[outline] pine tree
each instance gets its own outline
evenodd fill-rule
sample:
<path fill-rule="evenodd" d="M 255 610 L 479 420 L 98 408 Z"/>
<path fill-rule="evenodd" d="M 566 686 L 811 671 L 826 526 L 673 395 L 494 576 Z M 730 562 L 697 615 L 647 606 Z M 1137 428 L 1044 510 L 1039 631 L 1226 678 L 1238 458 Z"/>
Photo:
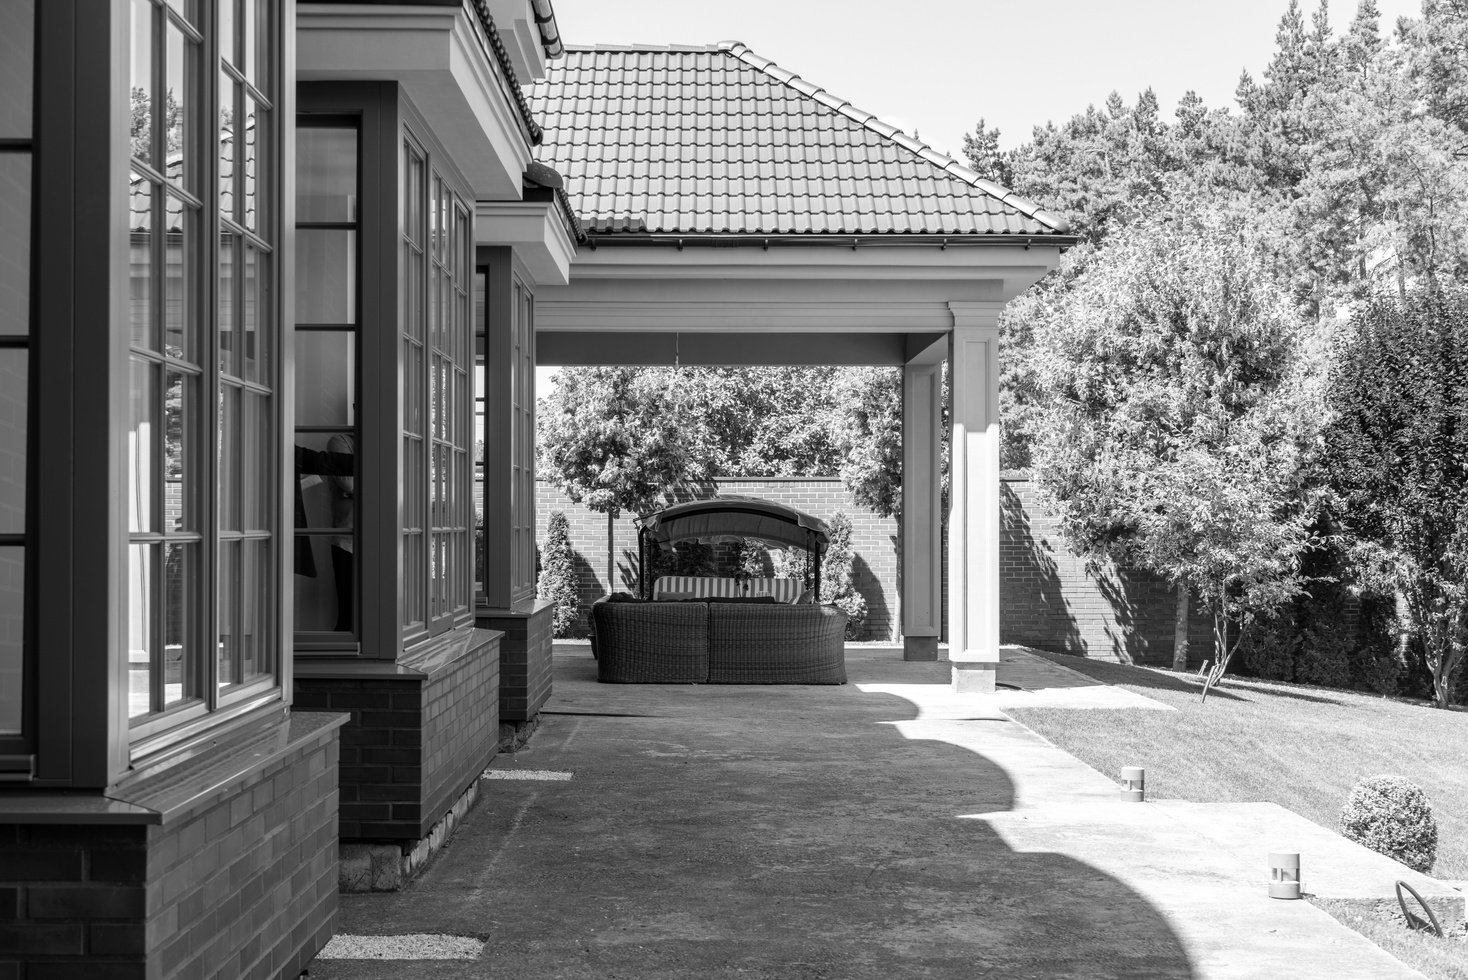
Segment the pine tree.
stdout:
<path fill-rule="evenodd" d="M 554 602 L 553 623 L 553 636 L 557 638 L 567 637 L 579 618 L 579 584 L 573 561 L 573 552 L 569 539 L 569 523 L 564 512 L 555 510 L 549 517 L 546 542 L 542 554 L 543 566 L 538 579 L 537 589 L 538 597 Z"/>
<path fill-rule="evenodd" d="M 867 607 L 865 599 L 855 588 L 853 570 L 854 556 L 851 549 L 852 526 L 849 517 L 842 511 L 836 511 L 829 523 L 829 544 L 822 563 L 821 588 L 821 603 L 835 605 L 847 613 L 846 638 L 852 640 L 861 640 L 865 633 Z"/>

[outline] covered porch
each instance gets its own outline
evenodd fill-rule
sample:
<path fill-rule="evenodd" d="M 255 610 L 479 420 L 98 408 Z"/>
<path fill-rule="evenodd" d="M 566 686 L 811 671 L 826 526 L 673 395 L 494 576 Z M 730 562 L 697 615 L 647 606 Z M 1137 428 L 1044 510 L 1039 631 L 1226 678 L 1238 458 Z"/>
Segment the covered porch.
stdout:
<path fill-rule="evenodd" d="M 535 361 L 538 366 L 886 366 L 903 372 L 902 635 L 907 660 L 936 660 L 943 618 L 942 556 L 945 532 L 950 564 L 949 655 L 954 686 L 963 691 L 993 691 L 999 659 L 999 312 L 1055 265 L 1071 238 L 1063 221 L 733 41 L 710 47 L 571 49 L 532 92 L 532 104 L 546 131 L 540 158 L 564 176 L 567 194 L 587 233 L 564 285 L 542 285 L 535 296 Z M 947 360 L 951 377 L 951 499 L 946 531 L 941 502 L 942 364 Z"/>

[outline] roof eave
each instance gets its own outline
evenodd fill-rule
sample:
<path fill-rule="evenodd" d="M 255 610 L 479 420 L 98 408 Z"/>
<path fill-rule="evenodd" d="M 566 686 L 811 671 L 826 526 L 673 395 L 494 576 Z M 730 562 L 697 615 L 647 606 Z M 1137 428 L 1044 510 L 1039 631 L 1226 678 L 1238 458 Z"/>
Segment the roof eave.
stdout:
<path fill-rule="evenodd" d="M 936 247 L 941 248 L 1009 246 L 1071 248 L 1081 240 L 1077 235 L 1057 232 L 953 235 L 890 233 L 869 235 L 800 233 L 796 234 L 700 233 L 677 234 L 673 233 L 597 232 L 587 230 L 583 240 L 592 249 L 605 246 L 718 247 L 828 247 L 854 250 L 865 247 Z"/>

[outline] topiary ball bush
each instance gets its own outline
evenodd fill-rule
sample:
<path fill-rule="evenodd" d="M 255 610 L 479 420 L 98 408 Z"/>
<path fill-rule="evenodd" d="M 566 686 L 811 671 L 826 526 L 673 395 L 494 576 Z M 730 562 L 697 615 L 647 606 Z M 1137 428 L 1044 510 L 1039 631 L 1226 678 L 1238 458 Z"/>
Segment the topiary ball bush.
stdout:
<path fill-rule="evenodd" d="M 1419 787 L 1403 778 L 1386 774 L 1361 779 L 1350 792 L 1341 814 L 1341 830 L 1344 835 L 1421 873 L 1429 873 L 1435 862 L 1438 839 L 1437 825 L 1427 797 Z"/>

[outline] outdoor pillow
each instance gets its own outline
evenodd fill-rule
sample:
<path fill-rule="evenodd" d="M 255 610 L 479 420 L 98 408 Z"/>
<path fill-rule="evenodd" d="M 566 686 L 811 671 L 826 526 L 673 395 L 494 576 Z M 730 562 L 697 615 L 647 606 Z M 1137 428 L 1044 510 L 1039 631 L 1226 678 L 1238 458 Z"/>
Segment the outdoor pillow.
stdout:
<path fill-rule="evenodd" d="M 808 588 L 801 593 L 795 601 L 795 604 L 815 604 L 814 589 Z"/>
<path fill-rule="evenodd" d="M 693 592 L 667 592 L 659 595 L 655 601 L 682 601 L 700 598 Z"/>

